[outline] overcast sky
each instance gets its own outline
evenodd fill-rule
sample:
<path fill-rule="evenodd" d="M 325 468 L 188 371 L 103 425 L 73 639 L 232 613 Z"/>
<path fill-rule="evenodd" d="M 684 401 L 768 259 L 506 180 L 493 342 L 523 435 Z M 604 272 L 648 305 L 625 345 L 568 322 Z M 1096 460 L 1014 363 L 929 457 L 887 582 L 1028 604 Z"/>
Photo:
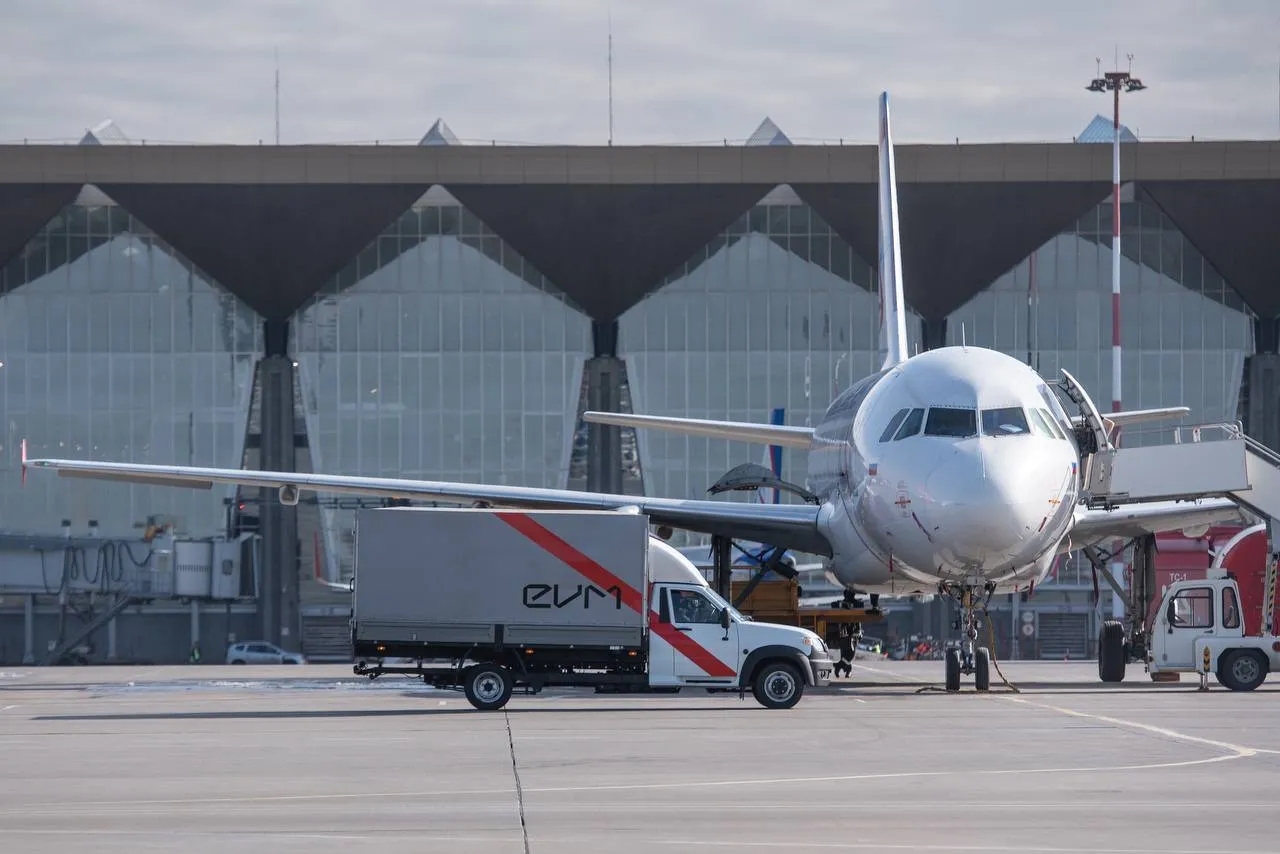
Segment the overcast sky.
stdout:
<path fill-rule="evenodd" d="M 279 48 L 281 142 L 415 141 L 440 116 L 463 141 L 599 144 L 608 140 L 607 16 L 612 11 L 615 144 L 652 144 L 744 139 L 767 114 L 796 142 L 875 140 L 875 95 L 886 88 L 893 98 L 896 138 L 903 142 L 1069 140 L 1099 112 L 1110 116 L 1111 97 L 1084 91 L 1102 58 L 1104 71 L 1113 67 L 1115 51 L 1150 88 L 1122 99 L 1122 121 L 1145 138 L 1277 138 L 1280 134 L 1280 4 L 1270 0 L 1155 0 L 1046 2 L 1021 0 L 505 0 L 4 0 L 0 140 L 70 140 L 107 117 L 136 141 L 252 143 L 273 140 L 273 48 Z"/>

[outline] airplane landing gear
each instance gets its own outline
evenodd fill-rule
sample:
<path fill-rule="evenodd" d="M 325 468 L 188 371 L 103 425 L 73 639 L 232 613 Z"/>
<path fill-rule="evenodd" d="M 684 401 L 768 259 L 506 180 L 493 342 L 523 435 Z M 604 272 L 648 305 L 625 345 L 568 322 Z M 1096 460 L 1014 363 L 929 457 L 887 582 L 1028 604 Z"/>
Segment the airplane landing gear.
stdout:
<path fill-rule="evenodd" d="M 981 623 L 978 613 L 979 609 L 984 610 L 994 591 L 995 585 L 989 582 L 984 587 L 985 599 L 981 605 L 977 605 L 977 591 L 973 586 L 945 584 L 940 585 L 939 592 L 956 598 L 961 611 L 952 627 L 961 631 L 960 645 L 947 648 L 945 658 L 945 687 L 948 692 L 960 691 L 961 676 L 974 676 L 975 689 L 980 692 L 988 692 L 990 685 L 990 650 L 977 645 Z"/>

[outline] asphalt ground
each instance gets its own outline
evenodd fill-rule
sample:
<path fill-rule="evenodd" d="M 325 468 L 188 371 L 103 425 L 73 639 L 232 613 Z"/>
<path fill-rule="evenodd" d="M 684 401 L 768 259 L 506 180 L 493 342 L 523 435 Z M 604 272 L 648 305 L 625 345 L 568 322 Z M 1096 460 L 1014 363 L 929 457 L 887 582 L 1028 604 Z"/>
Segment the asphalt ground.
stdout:
<path fill-rule="evenodd" d="M 1008 663 L 1002 667 L 1019 694 L 997 684 L 989 694 L 918 691 L 940 682 L 942 662 L 861 662 L 851 677 L 807 696 L 791 711 L 771 711 L 737 695 L 602 696 L 577 689 L 514 697 L 503 712 L 477 713 L 458 693 L 434 691 L 406 677 L 356 678 L 345 665 L 292 667 L 10 668 L 0 670 L 0 850 L 18 852 L 393 852 L 575 852 L 756 851 L 1100 852 L 1248 854 L 1280 850 L 1273 818 L 1280 767 L 1280 676 L 1253 692 L 1199 691 L 1196 678 L 1158 686 L 1133 667 L 1122 685 L 1101 685 L 1093 663 Z"/>

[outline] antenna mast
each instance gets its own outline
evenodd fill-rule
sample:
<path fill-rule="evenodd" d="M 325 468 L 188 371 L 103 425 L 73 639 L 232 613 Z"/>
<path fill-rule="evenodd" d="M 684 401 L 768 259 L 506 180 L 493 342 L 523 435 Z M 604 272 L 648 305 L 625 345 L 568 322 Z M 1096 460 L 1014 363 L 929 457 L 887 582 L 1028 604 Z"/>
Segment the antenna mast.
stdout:
<path fill-rule="evenodd" d="M 278 47 L 274 48 L 275 68 L 274 93 L 275 97 L 274 111 L 275 121 L 275 144 L 280 145 L 279 95 L 279 70 Z"/>
<path fill-rule="evenodd" d="M 609 9 L 607 18 L 608 24 L 608 48 L 607 53 L 608 75 L 608 116 L 609 126 L 608 141 L 609 147 L 613 145 L 614 130 L 613 109 L 613 71 L 612 48 L 611 9 Z"/>

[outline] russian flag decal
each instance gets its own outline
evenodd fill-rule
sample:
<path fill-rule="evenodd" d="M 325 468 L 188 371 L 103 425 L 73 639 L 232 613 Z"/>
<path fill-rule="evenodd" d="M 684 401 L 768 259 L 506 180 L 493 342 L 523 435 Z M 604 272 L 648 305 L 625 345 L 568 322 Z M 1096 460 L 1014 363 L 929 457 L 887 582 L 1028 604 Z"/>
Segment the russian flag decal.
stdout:
<path fill-rule="evenodd" d="M 878 463 L 869 463 L 868 470 L 868 475 L 873 477 L 877 475 L 878 469 Z"/>

